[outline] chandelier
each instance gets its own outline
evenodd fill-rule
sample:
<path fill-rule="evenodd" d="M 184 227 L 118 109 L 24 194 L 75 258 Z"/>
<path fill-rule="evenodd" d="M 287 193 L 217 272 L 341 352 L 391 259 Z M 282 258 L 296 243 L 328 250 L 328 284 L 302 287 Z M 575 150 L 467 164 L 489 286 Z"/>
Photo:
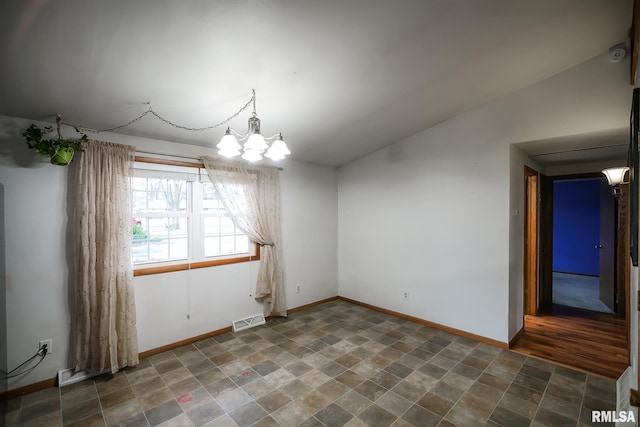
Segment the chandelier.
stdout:
<path fill-rule="evenodd" d="M 282 137 L 281 133 L 268 137 L 264 137 L 261 133 L 260 124 L 260 120 L 257 116 L 256 109 L 256 99 L 255 90 L 252 90 L 252 95 L 251 102 L 253 106 L 252 116 L 248 120 L 248 131 L 243 134 L 236 131 L 228 126 L 225 134 L 217 145 L 219 155 L 229 158 L 235 157 L 239 155 L 247 161 L 254 162 L 262 160 L 263 156 L 275 161 L 283 159 L 291 153 Z"/>

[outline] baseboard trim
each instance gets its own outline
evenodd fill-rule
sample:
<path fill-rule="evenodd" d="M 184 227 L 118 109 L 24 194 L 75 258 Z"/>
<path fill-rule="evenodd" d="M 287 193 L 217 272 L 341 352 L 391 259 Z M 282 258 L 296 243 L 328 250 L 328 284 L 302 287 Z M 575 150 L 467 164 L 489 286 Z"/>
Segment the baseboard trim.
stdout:
<path fill-rule="evenodd" d="M 341 296 L 338 296 L 337 299 L 354 304 L 358 305 L 380 312 L 430 327 L 457 335 L 472 339 L 504 349 L 509 349 L 509 343 L 499 341 L 447 326 L 416 317 L 383 308 Z"/>
<path fill-rule="evenodd" d="M 192 344 L 196 342 L 232 331 L 232 327 L 229 326 L 224 328 L 213 331 L 200 335 L 196 336 L 172 343 L 152 349 L 139 353 L 139 358 L 141 359 L 145 358 L 167 351 L 172 350 L 185 345 Z"/>
<path fill-rule="evenodd" d="M 4 392 L 0 396 L 0 400 L 6 400 L 11 399 L 52 387 L 57 385 L 57 377 L 53 377 L 39 382 L 24 386 Z"/>
<path fill-rule="evenodd" d="M 291 309 L 287 311 L 289 315 L 290 314 L 308 309 L 327 303 L 338 300 L 341 297 L 337 296 L 333 296 L 335 297 L 332 297 L 321 300 L 300 306 Z"/>

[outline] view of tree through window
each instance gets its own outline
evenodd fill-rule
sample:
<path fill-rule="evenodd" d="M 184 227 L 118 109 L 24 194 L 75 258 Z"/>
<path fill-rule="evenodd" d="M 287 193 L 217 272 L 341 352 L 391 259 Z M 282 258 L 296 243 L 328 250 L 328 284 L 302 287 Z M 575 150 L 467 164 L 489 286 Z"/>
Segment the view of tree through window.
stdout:
<path fill-rule="evenodd" d="M 135 265 L 170 262 L 177 262 L 181 260 L 200 261 L 237 254 L 250 254 L 254 250 L 247 236 L 236 227 L 228 214 L 213 185 L 208 182 L 201 182 L 194 173 L 186 173 L 155 171 L 151 172 L 144 170 L 150 173 L 137 173 L 131 179 L 132 213 L 132 260 Z"/>
<path fill-rule="evenodd" d="M 188 196 L 187 187 L 188 182 L 184 180 L 132 177 L 133 237 L 132 254 L 134 263 L 156 262 L 160 261 L 186 259 L 188 258 L 188 241 L 189 221 L 187 209 Z"/>

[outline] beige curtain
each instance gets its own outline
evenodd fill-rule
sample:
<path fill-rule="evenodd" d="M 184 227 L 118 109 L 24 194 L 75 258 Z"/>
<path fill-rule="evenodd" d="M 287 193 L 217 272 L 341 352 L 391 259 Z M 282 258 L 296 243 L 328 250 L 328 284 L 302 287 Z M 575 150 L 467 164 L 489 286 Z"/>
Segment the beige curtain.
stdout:
<path fill-rule="evenodd" d="M 204 156 L 203 161 L 209 177 L 236 226 L 254 242 L 261 245 L 261 259 L 257 277 L 255 296 L 263 302 L 263 315 L 286 316 L 286 310 L 283 285 L 283 272 L 281 242 L 280 207 L 280 190 L 278 169 L 271 167 L 251 165 L 250 170 L 244 162 L 223 162 Z"/>
<path fill-rule="evenodd" d="M 99 372 L 109 369 L 114 373 L 122 367 L 138 365 L 138 352 L 133 280 L 133 269 L 131 261 L 131 217 L 129 183 L 135 151 L 133 147 L 95 141 L 85 142 L 79 161 L 77 196 L 78 200 L 77 209 L 79 236 L 77 251 L 78 267 L 76 295 L 76 370 L 87 370 Z"/>

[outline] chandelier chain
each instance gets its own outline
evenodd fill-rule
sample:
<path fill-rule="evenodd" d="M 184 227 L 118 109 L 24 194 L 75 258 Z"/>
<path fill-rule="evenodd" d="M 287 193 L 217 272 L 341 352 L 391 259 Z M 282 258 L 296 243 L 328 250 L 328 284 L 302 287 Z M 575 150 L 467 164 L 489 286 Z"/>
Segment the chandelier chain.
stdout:
<path fill-rule="evenodd" d="M 155 111 L 152 107 L 150 102 L 146 102 L 148 109 L 140 115 L 123 124 L 109 128 L 101 129 L 90 128 L 82 126 L 78 126 L 63 122 L 63 124 L 68 125 L 80 130 L 94 133 L 109 132 L 127 127 L 139 121 L 149 114 L 154 116 L 161 121 L 175 128 L 181 129 L 189 131 L 194 131 L 198 132 L 217 128 L 231 121 L 253 104 L 254 115 L 255 113 L 255 90 L 253 90 L 251 99 L 235 113 L 224 120 L 213 125 L 197 128 L 184 126 L 173 122 L 167 119 Z"/>

